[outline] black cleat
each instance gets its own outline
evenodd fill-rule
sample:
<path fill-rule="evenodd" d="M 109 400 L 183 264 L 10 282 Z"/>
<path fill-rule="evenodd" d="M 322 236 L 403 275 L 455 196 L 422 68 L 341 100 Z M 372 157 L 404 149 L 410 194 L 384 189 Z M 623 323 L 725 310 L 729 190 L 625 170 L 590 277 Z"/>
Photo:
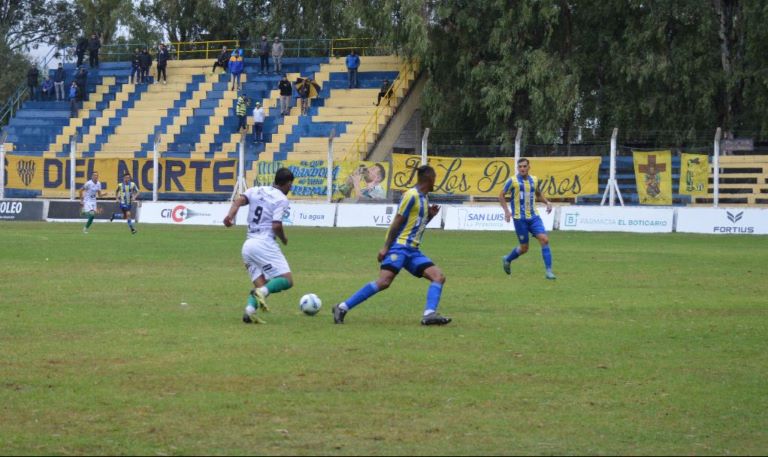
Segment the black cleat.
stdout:
<path fill-rule="evenodd" d="M 248 324 L 252 323 L 257 324 L 263 324 L 267 323 L 265 321 L 254 314 L 250 315 L 248 313 L 244 313 L 244 314 L 242 319 L 244 323 Z"/>
<path fill-rule="evenodd" d="M 134 235 L 137 233 L 137 230 L 133 229 L 131 229 L 131 234 Z"/>
<path fill-rule="evenodd" d="M 110 220 L 109 218 L 110 222 L 113 222 L 115 217 L 114 213 L 113 213 L 110 218 Z"/>
<path fill-rule="evenodd" d="M 423 317 L 421 321 L 421 325 L 446 325 L 452 321 L 451 318 L 440 315 L 436 312 L 433 312 Z"/>
<path fill-rule="evenodd" d="M 348 311 L 346 310 L 341 309 L 338 304 L 337 304 L 332 307 L 334 322 L 336 324 L 343 324 L 344 322 L 345 315 L 346 315 Z"/>

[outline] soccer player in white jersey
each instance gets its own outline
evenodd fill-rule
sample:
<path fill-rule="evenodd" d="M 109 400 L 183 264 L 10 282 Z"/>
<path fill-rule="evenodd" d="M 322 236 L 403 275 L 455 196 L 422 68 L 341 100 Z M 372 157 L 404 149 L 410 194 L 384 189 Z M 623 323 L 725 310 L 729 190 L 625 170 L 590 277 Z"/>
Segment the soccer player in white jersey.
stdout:
<path fill-rule="evenodd" d="M 105 196 L 98 178 L 98 172 L 93 172 L 90 180 L 86 182 L 80 190 L 79 195 L 81 202 L 81 213 L 89 218 L 88 219 L 83 229 L 83 233 L 87 234 L 90 227 L 96 214 L 97 208 L 97 198 Z"/>
<path fill-rule="evenodd" d="M 132 234 L 136 234 L 137 232 L 133 225 L 132 214 L 132 202 L 136 200 L 139 192 L 136 184 L 132 182 L 130 173 L 124 173 L 122 182 L 118 184 L 116 192 L 116 199 L 122 213 L 113 213 L 110 219 L 110 223 L 115 219 L 122 218 L 126 220 Z"/>
<path fill-rule="evenodd" d="M 248 205 L 248 225 L 247 238 L 242 248 L 242 257 L 255 288 L 251 290 L 243 319 L 244 323 L 265 323 L 256 314 L 257 308 L 267 311 L 266 299 L 268 295 L 289 289 L 294 285 L 290 268 L 276 240 L 279 239 L 285 245 L 289 244 L 282 225 L 283 216 L 289 208 L 288 194 L 291 190 L 294 177 L 290 169 L 282 168 L 276 171 L 273 186 L 250 187 L 246 192 L 234 199 L 228 213 L 223 222 L 226 227 L 233 226 L 238 210 L 243 206 Z"/>

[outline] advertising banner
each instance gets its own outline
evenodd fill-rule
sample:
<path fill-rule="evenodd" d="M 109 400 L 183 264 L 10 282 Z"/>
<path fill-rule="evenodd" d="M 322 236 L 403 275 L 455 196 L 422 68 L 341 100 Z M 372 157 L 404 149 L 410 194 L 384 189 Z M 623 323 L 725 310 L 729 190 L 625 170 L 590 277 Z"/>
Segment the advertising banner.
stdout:
<path fill-rule="evenodd" d="M 639 203 L 643 205 L 672 205 L 672 172 L 671 151 L 663 151 L 645 152 L 633 151 L 634 167 Z"/>
<path fill-rule="evenodd" d="M 489 231 L 515 231 L 513 222 L 506 223 L 504 219 L 504 212 L 499 205 L 494 206 L 455 206 L 443 207 L 445 211 L 445 230 L 466 230 Z M 554 227 L 555 210 L 548 214 L 544 206 L 536 208 L 542 220 L 547 231 L 552 231 Z"/>
<path fill-rule="evenodd" d="M 358 162 L 342 162 L 334 164 L 333 173 L 333 201 L 348 199 L 364 202 L 368 201 L 383 200 L 387 198 L 389 171 L 389 162 L 368 162 L 360 161 Z M 268 161 L 254 162 L 252 170 L 246 172 L 246 182 L 250 185 L 271 185 L 274 179 L 275 172 L 282 167 L 288 167 L 293 173 L 295 178 L 289 198 L 327 198 L 327 161 Z"/>
<path fill-rule="evenodd" d="M 298 203 L 290 202 L 290 206 L 288 211 L 283 217 L 283 224 L 287 226 L 326 227 L 333 227 L 335 222 L 336 208 L 336 204 L 316 204 Z M 237 225 L 247 225 L 248 213 L 247 208 L 242 208 L 238 213 L 236 221 Z"/>
<path fill-rule="evenodd" d="M 505 181 L 517 174 L 514 158 L 503 157 L 499 158 L 462 158 L 428 157 L 428 163 L 436 170 L 437 176 L 434 193 L 442 194 L 476 196 L 497 196 L 503 188 Z M 529 158 L 531 175 L 539 177 L 538 191 L 548 198 L 567 198 L 598 193 L 598 172 L 601 161 L 600 157 L 569 157 L 567 158 Z M 421 164 L 421 156 L 397 154 L 393 154 L 393 170 L 391 186 L 392 190 L 407 190 L 416 184 L 416 170 Z"/>
<path fill-rule="evenodd" d="M 44 202 L 40 201 L 10 200 L 0 200 L 0 221 L 39 221 L 44 219 Z"/>
<path fill-rule="evenodd" d="M 398 205 L 377 205 L 355 204 L 339 204 L 337 210 L 336 227 L 377 227 L 388 228 L 397 213 Z M 427 226 L 427 228 L 440 228 L 443 215 L 446 207 L 442 207 L 440 212 Z"/>
<path fill-rule="evenodd" d="M 223 219 L 227 214 L 231 205 L 230 203 L 198 203 L 176 202 L 143 202 L 141 208 L 138 221 L 141 223 L 147 223 L 181 225 L 223 225 Z M 239 212 L 247 215 L 247 207 Z"/>
<path fill-rule="evenodd" d="M 159 192 L 188 193 L 232 193 L 237 177 L 237 160 L 199 160 L 163 158 L 159 160 Z M 6 177 L 8 181 L 6 187 L 11 189 L 32 190 L 40 190 L 45 198 L 64 198 L 70 196 L 70 173 L 71 163 L 69 158 L 50 158 L 7 155 Z M 75 165 L 75 175 L 76 189 L 80 188 L 90 178 L 92 173 L 97 171 L 104 190 L 109 197 L 114 196 L 116 186 L 125 172 L 129 172 L 139 188 L 139 192 L 151 192 L 153 179 L 153 159 L 92 159 L 77 159 Z"/>
<path fill-rule="evenodd" d="M 559 229 L 567 231 L 582 231 L 601 232 L 605 231 L 620 232 L 655 233 L 668 233 L 673 231 L 674 209 L 670 208 L 607 207 L 568 206 L 560 208 Z"/>
<path fill-rule="evenodd" d="M 87 218 L 82 213 L 82 207 L 79 201 L 50 201 L 47 218 L 49 220 L 77 220 Z M 101 200 L 98 201 L 95 219 L 100 220 L 107 220 L 115 213 L 121 213 L 119 206 L 116 201 L 109 201 Z"/>
<path fill-rule="evenodd" d="M 679 193 L 694 196 L 706 196 L 708 193 L 710 169 L 707 154 L 697 154 L 683 153 L 681 156 L 681 164 L 679 188 Z"/>
<path fill-rule="evenodd" d="M 768 234 L 768 209 L 732 208 L 678 208 L 677 213 L 676 232 L 731 235 L 746 234 Z"/>

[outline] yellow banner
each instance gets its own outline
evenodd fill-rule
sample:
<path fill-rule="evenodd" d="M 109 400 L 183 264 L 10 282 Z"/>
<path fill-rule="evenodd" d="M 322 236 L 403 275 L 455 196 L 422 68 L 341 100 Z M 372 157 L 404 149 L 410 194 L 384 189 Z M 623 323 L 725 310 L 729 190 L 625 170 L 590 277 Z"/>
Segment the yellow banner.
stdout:
<path fill-rule="evenodd" d="M 666 151 L 659 151 L 645 152 L 633 151 L 634 168 L 636 179 L 637 191 L 640 204 L 647 205 L 672 205 L 672 174 L 671 151 Z"/>
<path fill-rule="evenodd" d="M 428 162 L 437 172 L 435 193 L 455 195 L 488 196 L 496 196 L 502 191 L 505 181 L 516 174 L 515 158 L 461 158 L 429 157 Z M 598 172 L 601 161 L 600 157 L 570 157 L 568 158 L 529 158 L 531 175 L 539 177 L 538 191 L 548 198 L 567 198 L 598 193 Z M 420 164 L 421 156 L 393 154 L 393 172 L 392 189 L 405 190 L 416 185 L 416 169 Z"/>
<path fill-rule="evenodd" d="M 335 164 L 332 171 L 333 185 L 333 201 L 348 199 L 360 201 L 382 200 L 386 198 L 388 189 L 389 166 L 388 162 L 344 162 Z M 246 182 L 253 185 L 268 185 L 273 182 L 275 172 L 282 167 L 287 167 L 294 173 L 294 179 L 293 187 L 289 196 L 301 198 L 325 198 L 327 194 L 327 161 L 268 161 L 254 162 L 252 170 L 246 172 Z"/>
<path fill-rule="evenodd" d="M 233 191 L 237 176 L 237 160 L 215 160 L 159 159 L 159 170 L 158 191 L 162 193 L 229 193 Z M 6 175 L 8 188 L 26 190 L 41 191 L 43 197 L 68 197 L 70 193 L 70 172 L 71 164 L 69 158 L 52 158 L 30 157 L 7 155 Z M 75 165 L 75 181 L 77 190 L 89 179 L 94 171 L 99 172 L 99 179 L 103 185 L 108 196 L 113 196 L 117 184 L 125 172 L 129 172 L 139 188 L 140 192 L 152 192 L 153 161 L 149 159 L 77 159 Z"/>
<path fill-rule="evenodd" d="M 707 154 L 682 153 L 681 156 L 681 165 L 679 189 L 679 193 L 687 195 L 698 196 L 708 195 L 710 169 Z"/>

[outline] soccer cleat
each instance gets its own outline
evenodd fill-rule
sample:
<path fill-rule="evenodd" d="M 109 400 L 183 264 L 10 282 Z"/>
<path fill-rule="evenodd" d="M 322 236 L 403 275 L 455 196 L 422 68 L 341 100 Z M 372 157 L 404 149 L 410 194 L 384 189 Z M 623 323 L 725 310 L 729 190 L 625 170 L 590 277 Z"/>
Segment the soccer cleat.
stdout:
<path fill-rule="evenodd" d="M 253 323 L 256 324 L 266 324 L 266 321 L 265 321 L 254 314 L 249 315 L 248 313 L 244 313 L 242 321 L 247 324 Z"/>
<path fill-rule="evenodd" d="M 87 228 L 83 228 L 83 230 L 82 228 L 83 234 L 88 234 L 88 232 Z"/>
<path fill-rule="evenodd" d="M 257 301 L 260 309 L 261 309 L 265 312 L 270 312 L 270 310 L 267 304 L 266 303 L 266 298 L 261 292 L 259 288 L 255 288 L 251 290 L 251 294 Z"/>
<path fill-rule="evenodd" d="M 334 322 L 336 324 L 343 324 L 344 322 L 345 315 L 347 314 L 348 310 L 344 310 L 339 307 L 340 304 L 337 304 L 332 307 Z"/>
<path fill-rule="evenodd" d="M 502 266 L 504 271 L 507 275 L 511 275 L 511 262 L 506 260 L 506 256 L 502 256 Z"/>
<path fill-rule="evenodd" d="M 110 222 L 113 222 L 115 217 L 115 214 L 113 213 L 110 218 L 110 220 L 109 218 Z"/>
<path fill-rule="evenodd" d="M 552 271 L 546 271 L 545 275 L 546 279 L 551 280 L 555 280 L 556 278 L 556 277 Z"/>
<path fill-rule="evenodd" d="M 423 317 L 421 321 L 421 325 L 445 325 L 451 322 L 452 320 L 451 318 L 440 315 L 436 312 L 433 312 Z"/>
<path fill-rule="evenodd" d="M 138 232 L 137 231 L 136 229 L 131 229 L 131 234 L 134 235 Z"/>

